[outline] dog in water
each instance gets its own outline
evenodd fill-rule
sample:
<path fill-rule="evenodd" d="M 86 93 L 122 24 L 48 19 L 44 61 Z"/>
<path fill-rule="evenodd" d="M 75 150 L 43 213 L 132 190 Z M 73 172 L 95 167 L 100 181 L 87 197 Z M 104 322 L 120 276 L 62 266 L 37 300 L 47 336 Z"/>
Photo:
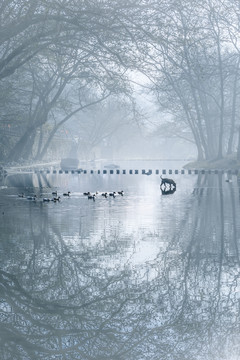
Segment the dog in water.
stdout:
<path fill-rule="evenodd" d="M 171 187 L 170 188 L 171 190 L 172 186 L 175 188 L 176 188 L 176 184 L 174 180 L 172 179 L 166 178 L 162 178 L 162 176 L 160 176 L 161 180 L 161 182 L 160 187 L 164 185 L 165 189 L 167 184 Z"/>

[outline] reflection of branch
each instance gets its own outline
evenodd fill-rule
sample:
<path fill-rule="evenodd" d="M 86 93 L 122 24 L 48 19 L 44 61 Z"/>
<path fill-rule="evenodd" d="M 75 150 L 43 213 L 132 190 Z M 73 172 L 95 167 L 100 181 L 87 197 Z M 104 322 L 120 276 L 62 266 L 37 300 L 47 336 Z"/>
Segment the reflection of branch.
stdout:
<path fill-rule="evenodd" d="M 224 207 L 223 196 L 222 179 L 222 175 L 220 174 L 218 175 L 219 185 L 219 200 L 220 204 L 219 208 L 220 210 L 219 221 L 220 237 L 219 239 L 220 243 L 219 265 L 218 282 L 217 284 L 218 296 L 217 304 L 219 304 L 220 300 L 220 293 L 221 285 L 222 271 L 224 252 Z"/>
<path fill-rule="evenodd" d="M 70 227 L 65 228 L 66 238 L 62 232 L 58 222 L 51 222 L 50 211 L 43 205 L 39 223 L 39 215 L 34 219 L 35 211 L 31 212 L 33 235 L 35 230 L 34 221 L 36 219 L 39 230 L 46 229 L 44 233 L 39 231 L 48 241 L 47 246 L 39 237 L 39 242 L 33 250 L 35 265 L 30 261 L 27 271 L 22 276 L 22 281 L 5 271 L 0 271 L 0 285 L 3 301 L 0 306 L 11 307 L 14 316 L 3 321 L 4 341 L 1 345 L 6 352 L 17 351 L 11 343 L 12 336 L 17 337 L 15 342 L 22 351 L 18 357 L 23 360 L 26 353 L 32 359 L 37 353 L 41 356 L 53 357 L 58 355 L 74 358 L 75 353 L 83 359 L 144 359 L 158 357 L 184 358 L 183 354 L 188 350 L 188 358 L 197 358 L 201 344 L 212 335 L 215 340 L 214 334 L 235 334 L 238 305 L 236 292 L 240 276 L 239 269 L 221 267 L 221 281 L 225 270 L 227 281 L 222 288 L 218 287 L 220 257 L 212 259 L 205 247 L 205 232 L 209 231 L 206 221 L 212 222 L 205 206 L 211 207 L 210 201 L 216 207 L 216 195 L 219 200 L 219 191 L 214 191 L 212 196 L 196 192 L 188 197 L 185 202 L 186 210 L 178 223 L 177 228 L 164 239 L 167 243 L 165 250 L 161 250 L 153 260 L 138 266 L 128 263 L 120 269 L 108 266 L 108 258 L 122 250 L 126 234 L 121 235 L 121 224 L 116 236 L 112 232 L 109 237 L 99 234 L 100 241 L 90 245 L 85 241 L 79 248 L 68 244 Z M 215 177 L 204 183 L 209 177 L 200 174 L 197 181 L 197 187 L 205 185 L 209 188 L 216 189 Z M 78 240 L 87 238 L 92 229 L 87 223 L 87 234 L 77 234 Z M 125 242 L 128 248 L 131 243 L 131 233 Z M 158 239 L 163 235 L 159 232 L 153 235 Z M 224 306 L 226 315 L 218 310 Z M 140 241 L 143 234 L 139 231 Z M 54 221 L 57 215 L 53 212 Z"/>
<path fill-rule="evenodd" d="M 233 226 L 233 240 L 235 248 L 236 257 L 237 257 L 238 264 L 240 264 L 239 253 L 239 251 L 237 239 L 237 222 L 236 220 L 238 215 L 236 212 L 235 196 L 232 185 L 230 188 L 230 193 L 232 206 L 232 210 Z"/>

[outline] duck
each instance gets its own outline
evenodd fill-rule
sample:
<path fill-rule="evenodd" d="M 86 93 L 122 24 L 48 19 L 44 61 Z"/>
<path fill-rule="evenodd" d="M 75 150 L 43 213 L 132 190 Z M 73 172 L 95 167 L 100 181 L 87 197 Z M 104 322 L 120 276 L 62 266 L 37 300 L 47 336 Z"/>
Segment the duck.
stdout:
<path fill-rule="evenodd" d="M 106 191 L 105 193 L 102 193 L 102 196 L 106 198 L 107 198 L 108 195 Z"/>
<path fill-rule="evenodd" d="M 24 198 L 24 193 L 22 193 L 17 195 L 19 196 L 17 197 Z"/>
<path fill-rule="evenodd" d="M 71 192 L 69 190 L 67 193 L 63 193 L 63 196 L 68 196 L 69 197 Z"/>
<path fill-rule="evenodd" d="M 116 192 L 114 191 L 115 192 L 110 192 L 109 195 L 110 196 L 116 197 Z"/>
<path fill-rule="evenodd" d="M 43 202 L 49 202 L 51 200 L 48 198 L 43 198 Z"/>
<path fill-rule="evenodd" d="M 54 197 L 50 200 L 54 202 L 60 201 L 60 196 L 56 197 Z"/>
<path fill-rule="evenodd" d="M 57 191 L 53 191 L 52 194 L 53 196 L 57 196 Z"/>
<path fill-rule="evenodd" d="M 91 200 L 95 201 L 96 194 L 92 194 L 94 195 L 88 195 L 88 199 L 93 199 Z"/>
<path fill-rule="evenodd" d="M 35 195 L 31 196 L 27 196 L 27 200 L 36 200 L 37 196 Z"/>
<path fill-rule="evenodd" d="M 231 183 L 233 181 L 230 179 L 226 179 L 226 183 L 227 182 Z"/>
<path fill-rule="evenodd" d="M 84 192 L 83 195 L 87 196 L 91 194 L 90 192 Z"/>
<path fill-rule="evenodd" d="M 124 191 L 122 190 L 117 192 L 119 193 L 118 194 L 122 196 L 124 195 Z"/>

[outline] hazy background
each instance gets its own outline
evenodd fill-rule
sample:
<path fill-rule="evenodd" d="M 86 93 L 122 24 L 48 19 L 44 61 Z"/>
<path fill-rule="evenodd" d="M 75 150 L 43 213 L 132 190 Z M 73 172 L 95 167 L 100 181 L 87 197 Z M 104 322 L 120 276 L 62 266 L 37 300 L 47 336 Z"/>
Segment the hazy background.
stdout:
<path fill-rule="evenodd" d="M 238 2 L 230 0 L 177 1 L 133 0 L 116 1 L 56 0 L 5 0 L 0 6 L 0 162 L 5 163 L 58 160 L 64 157 L 75 157 L 86 160 L 100 159 L 147 158 L 221 159 L 226 156 L 239 157 L 239 63 L 239 25 L 240 11 Z"/>

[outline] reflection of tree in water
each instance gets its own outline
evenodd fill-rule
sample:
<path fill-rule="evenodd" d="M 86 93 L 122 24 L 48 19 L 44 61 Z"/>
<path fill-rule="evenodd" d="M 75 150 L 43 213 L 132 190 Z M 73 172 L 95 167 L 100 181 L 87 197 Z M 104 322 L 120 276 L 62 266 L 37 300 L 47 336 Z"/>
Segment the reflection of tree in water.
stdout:
<path fill-rule="evenodd" d="M 38 188 L 47 187 L 51 187 L 51 185 L 46 174 L 42 173 L 37 173 L 35 174 L 30 172 L 28 173 L 22 174 L 22 173 L 11 175 L 7 177 L 5 182 L 7 186 L 12 187 L 23 189 L 23 188 L 27 188 L 40 187 Z"/>
<path fill-rule="evenodd" d="M 167 248 L 159 252 L 155 259 L 143 265 L 133 266 L 130 262 L 113 267 L 111 257 L 129 246 L 125 238 L 123 242 L 120 233 L 112 232 L 105 241 L 94 244 L 90 243 L 80 247 L 74 247 L 43 211 L 41 218 L 39 237 L 34 226 L 32 228 L 34 242 L 31 255 L 20 253 L 17 270 L 8 260 L 3 259 L 4 269 L 0 272 L 1 301 L 1 347 L 4 358 L 9 359 L 172 359 L 227 359 L 240 353 L 239 330 L 240 325 L 239 304 L 240 290 L 239 279 L 240 273 L 238 247 L 240 226 L 238 218 L 239 204 L 236 200 L 236 189 L 230 184 L 223 183 L 221 177 L 199 177 L 197 187 L 188 201 L 180 229 L 169 242 Z"/>

